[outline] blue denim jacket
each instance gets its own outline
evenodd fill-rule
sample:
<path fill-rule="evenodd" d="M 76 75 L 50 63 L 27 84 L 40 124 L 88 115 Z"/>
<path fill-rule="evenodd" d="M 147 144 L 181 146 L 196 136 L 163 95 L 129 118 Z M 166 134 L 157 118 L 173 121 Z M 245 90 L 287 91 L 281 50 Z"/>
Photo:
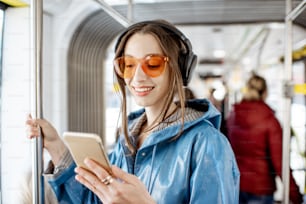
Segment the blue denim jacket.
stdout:
<path fill-rule="evenodd" d="M 216 109 L 206 100 L 200 100 L 198 99 L 190 101 L 187 105 L 187 112 L 202 112 L 199 118 L 186 120 L 183 133 L 179 138 L 172 140 L 180 130 L 181 125 L 178 123 L 153 132 L 144 142 L 137 152 L 135 156 L 130 155 L 123 138 L 121 138 L 110 155 L 110 162 L 119 167 L 125 171 L 135 175 L 144 183 L 148 191 L 157 203 L 162 204 L 197 203 L 201 204 L 205 203 L 210 204 L 234 204 L 238 203 L 239 191 L 239 179 L 240 175 L 233 152 L 229 143 L 224 135 L 218 130 L 220 126 L 220 115 Z M 75 164 L 72 164 L 69 168 L 65 169 L 57 178 L 49 181 L 58 198 L 61 203 L 73 203 L 78 204 L 83 203 L 90 204 L 101 203 L 95 195 L 88 189 L 77 182 L 74 178 L 75 173 L 73 171 Z M 136 124 L 138 118 L 143 114 L 144 110 L 140 110 L 129 115 L 129 128 Z"/>

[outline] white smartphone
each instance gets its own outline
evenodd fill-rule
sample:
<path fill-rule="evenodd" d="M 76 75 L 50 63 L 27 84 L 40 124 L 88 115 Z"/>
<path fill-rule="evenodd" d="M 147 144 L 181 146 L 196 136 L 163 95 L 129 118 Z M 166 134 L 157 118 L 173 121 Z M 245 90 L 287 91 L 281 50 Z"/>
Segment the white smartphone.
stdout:
<path fill-rule="evenodd" d="M 64 132 L 63 137 L 64 141 L 66 144 L 77 166 L 79 166 L 87 169 L 90 170 L 84 163 L 84 159 L 87 157 L 94 160 L 100 164 L 111 174 L 111 169 L 107 154 L 106 153 L 101 139 L 99 135 L 93 133 L 71 132 Z"/>

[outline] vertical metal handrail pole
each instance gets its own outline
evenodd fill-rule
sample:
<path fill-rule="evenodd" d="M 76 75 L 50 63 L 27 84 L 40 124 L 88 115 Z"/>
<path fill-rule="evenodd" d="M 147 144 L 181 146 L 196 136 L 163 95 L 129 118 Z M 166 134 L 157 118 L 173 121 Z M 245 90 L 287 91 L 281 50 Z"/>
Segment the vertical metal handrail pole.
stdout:
<path fill-rule="evenodd" d="M 133 0 L 128 0 L 128 7 L 127 18 L 129 22 L 133 22 L 134 17 L 133 14 Z"/>
<path fill-rule="evenodd" d="M 35 72 L 35 114 L 35 118 L 42 118 L 42 26 L 43 18 L 42 11 L 43 7 L 42 4 L 42 0 L 31 0 L 31 41 L 32 48 L 31 52 L 32 66 Z M 44 185 L 42 173 L 43 173 L 43 141 L 42 136 L 34 139 L 32 148 L 33 152 L 32 171 L 33 169 L 32 180 L 33 184 L 32 186 L 33 200 L 33 204 L 44 204 Z"/>
<path fill-rule="evenodd" d="M 290 94 L 284 97 L 284 105 L 283 136 L 282 159 L 282 171 L 283 193 L 283 204 L 289 204 L 290 172 L 290 138 L 291 130 L 290 132 L 291 122 L 291 104 L 292 100 Z M 284 75 L 286 84 L 289 86 L 292 79 L 292 21 L 286 19 L 285 24 L 285 60 Z M 287 15 L 291 12 L 292 8 L 292 0 L 286 0 L 286 13 Z"/>
<path fill-rule="evenodd" d="M 283 189 L 283 204 L 289 204 L 290 180 L 290 152 L 291 116 L 291 106 L 293 93 L 292 93 L 285 97 L 285 102 L 284 106 L 286 110 L 284 117 L 284 122 L 283 145 L 283 151 L 282 155 L 283 157 L 282 176 L 284 188 Z M 285 51 L 285 69 L 284 76 L 287 78 L 285 79 L 288 85 L 292 87 L 293 84 L 289 84 L 292 79 L 292 44 L 293 40 L 292 39 L 293 35 L 292 31 L 293 21 L 299 14 L 305 10 L 306 4 L 306 0 L 304 0 L 297 5 L 293 10 L 292 5 L 292 0 L 286 0 L 286 8 L 285 29 L 286 27 L 285 40 L 286 44 Z M 293 92 L 292 89 L 291 87 L 291 92 Z"/>

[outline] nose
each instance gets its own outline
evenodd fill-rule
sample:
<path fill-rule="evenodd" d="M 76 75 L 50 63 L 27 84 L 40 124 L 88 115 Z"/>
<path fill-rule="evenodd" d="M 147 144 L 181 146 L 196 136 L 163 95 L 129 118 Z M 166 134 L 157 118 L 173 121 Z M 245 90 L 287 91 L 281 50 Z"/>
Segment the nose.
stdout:
<path fill-rule="evenodd" d="M 140 63 L 138 63 L 138 64 L 135 71 L 133 79 L 137 81 L 140 81 L 146 79 L 148 77 L 144 71 L 143 70 L 141 66 L 143 65 Z"/>

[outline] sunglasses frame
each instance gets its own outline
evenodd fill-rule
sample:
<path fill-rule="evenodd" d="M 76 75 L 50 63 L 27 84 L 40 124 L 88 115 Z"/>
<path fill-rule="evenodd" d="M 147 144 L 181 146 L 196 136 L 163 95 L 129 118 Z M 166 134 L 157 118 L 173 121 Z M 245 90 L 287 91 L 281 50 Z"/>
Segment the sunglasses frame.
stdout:
<path fill-rule="evenodd" d="M 122 56 L 115 59 L 113 63 L 114 64 L 114 68 L 116 72 L 121 78 L 125 79 L 129 79 L 133 77 L 135 73 L 136 68 L 140 65 L 140 66 L 146 75 L 147 75 L 154 78 L 159 76 L 164 72 L 165 68 L 167 62 L 169 62 L 169 58 L 166 56 L 159 54 L 150 54 L 148 55 L 147 55 L 142 58 L 136 58 L 128 55 L 128 56 Z M 126 57 L 127 57 L 131 58 L 136 61 L 137 61 L 137 66 L 134 67 L 132 71 L 133 72 L 131 76 L 129 77 L 125 77 L 124 75 L 124 71 L 122 71 L 119 64 L 120 64 L 119 60 L 123 60 Z M 147 61 L 152 57 L 160 57 L 163 63 L 163 64 L 159 65 L 161 66 L 163 65 L 162 71 L 157 75 L 156 74 L 152 74 L 150 68 L 144 66 L 146 61 Z"/>

